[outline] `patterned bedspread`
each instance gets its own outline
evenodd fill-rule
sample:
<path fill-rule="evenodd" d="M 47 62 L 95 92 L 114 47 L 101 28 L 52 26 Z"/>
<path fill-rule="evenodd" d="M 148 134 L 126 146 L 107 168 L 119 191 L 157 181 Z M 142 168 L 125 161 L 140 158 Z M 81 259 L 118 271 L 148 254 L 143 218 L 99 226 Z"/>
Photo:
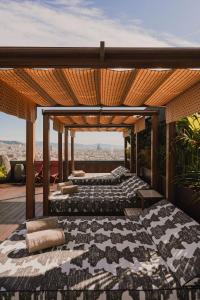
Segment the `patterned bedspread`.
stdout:
<path fill-rule="evenodd" d="M 122 166 L 120 166 L 109 173 L 97 174 L 97 173 L 92 176 L 91 175 L 86 173 L 86 176 L 84 177 L 79 177 L 69 176 L 69 180 L 72 180 L 74 184 L 81 185 L 112 185 L 121 183 L 123 179 L 124 174 L 128 173 L 129 171 L 128 169 Z"/>
<path fill-rule="evenodd" d="M 107 186 L 105 185 L 101 186 L 97 185 L 81 186 L 78 187 L 78 192 L 70 195 L 62 195 L 61 192 L 54 192 L 49 198 L 50 210 L 51 214 L 63 213 L 65 215 L 73 213 L 83 214 L 91 214 L 124 215 L 124 208 L 130 207 L 134 207 L 134 200 L 137 189 L 147 188 L 150 186 L 138 177 L 134 176 L 120 184 Z"/>
<path fill-rule="evenodd" d="M 111 300 L 109 299 L 126 300 L 132 299 L 141 300 L 178 300 L 195 300 L 200 299 L 199 271 L 200 265 L 200 225 L 171 204 L 163 200 L 155 205 L 150 209 L 145 210 L 142 215 L 134 218 L 122 217 L 76 217 L 60 218 L 60 224 L 65 230 L 66 241 L 65 245 L 41 251 L 29 256 L 25 246 L 25 225 L 21 225 L 17 231 L 7 240 L 0 244 L 0 299 L 11 299 L 11 295 L 18 299 L 52 299 Z"/>

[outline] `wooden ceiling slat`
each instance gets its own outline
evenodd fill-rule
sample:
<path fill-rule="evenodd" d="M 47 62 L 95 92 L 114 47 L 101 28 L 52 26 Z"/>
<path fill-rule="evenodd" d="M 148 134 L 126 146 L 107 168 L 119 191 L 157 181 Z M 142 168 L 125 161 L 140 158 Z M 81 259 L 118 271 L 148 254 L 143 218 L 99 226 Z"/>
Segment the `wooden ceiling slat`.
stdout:
<path fill-rule="evenodd" d="M 26 71 L 32 78 L 37 84 L 39 84 L 44 91 L 49 94 L 50 97 L 59 105 L 67 106 L 71 106 L 75 104 L 74 103 L 71 96 L 68 92 L 59 82 L 55 75 L 54 70 L 51 69 L 47 70 L 37 70 L 27 69 Z"/>
<path fill-rule="evenodd" d="M 88 124 L 87 119 L 87 117 L 86 116 L 82 116 L 83 122 L 84 123 L 87 125 Z"/>
<path fill-rule="evenodd" d="M 95 116 L 87 116 L 87 123 L 90 125 L 94 125 L 98 124 L 98 119 L 97 118 L 99 117 Z"/>
<path fill-rule="evenodd" d="M 76 124 L 73 119 L 69 116 L 58 116 L 56 117 L 57 119 L 58 120 L 65 125 L 75 125 Z"/>
<path fill-rule="evenodd" d="M 200 86 L 200 82 L 197 82 L 197 83 L 188 88 L 187 90 L 180 94 L 166 105 L 166 123 L 174 122 L 178 120 L 183 117 L 194 114 L 195 113 L 200 112 Z"/>
<path fill-rule="evenodd" d="M 171 73 L 171 71 L 159 71 L 144 69 L 140 69 L 142 70 L 139 70 L 131 88 L 130 89 L 125 101 L 124 100 L 124 105 L 133 106 L 142 106 L 151 94 L 155 92 L 155 91 L 160 85 Z"/>
<path fill-rule="evenodd" d="M 104 69 L 99 70 L 95 69 L 49 69 L 45 70 L 27 69 L 18 69 L 14 70 L 0 70 L 0 88 L 5 83 L 21 95 L 25 97 L 35 105 L 48 106 L 54 106 L 59 105 L 68 106 L 79 105 L 90 106 L 98 105 L 107 106 L 118 106 L 123 104 L 129 106 L 139 106 L 143 105 L 156 106 L 166 105 L 194 85 L 200 81 L 200 70 L 179 69 L 173 70 L 157 70 L 143 69 L 131 71 L 131 70 L 120 71 Z M 106 124 L 119 121 L 113 118 L 108 119 L 99 117 L 96 124 L 103 122 Z M 84 118 L 76 122 L 86 123 Z M 89 122 L 94 122 L 94 119 L 89 119 Z M 15 103 L 13 98 L 13 100 L 13 106 Z"/>
<path fill-rule="evenodd" d="M 127 118 L 127 116 L 114 116 L 116 117 L 112 120 L 112 124 L 116 124 L 117 125 L 125 123 L 124 122 Z"/>
<path fill-rule="evenodd" d="M 48 106 L 49 103 L 48 100 L 42 97 L 32 88 L 18 76 L 17 75 L 15 71 L 16 70 L 0 70 L 0 80 L 8 85 L 18 93 L 25 96 L 31 101 L 36 104 L 43 106 Z"/>
<path fill-rule="evenodd" d="M 125 116 L 123 120 L 123 124 L 126 124 L 126 122 L 129 117 L 127 116 Z"/>
<path fill-rule="evenodd" d="M 99 126 L 100 124 L 100 122 L 101 116 L 99 115 L 96 116 L 96 121 Z"/>
<path fill-rule="evenodd" d="M 96 71 L 95 69 L 95 79 L 96 95 L 96 105 L 100 106 L 102 104 L 101 101 L 101 69 L 97 69 Z"/>
<path fill-rule="evenodd" d="M 123 91 L 121 97 L 119 104 L 120 105 L 124 104 L 131 88 L 132 87 L 137 75 L 139 71 L 137 70 L 135 70 L 131 72 L 128 79 Z"/>
<path fill-rule="evenodd" d="M 18 92 L 14 89 L 4 82 L 3 83 L 0 79 L 0 87 L 1 85 L 0 92 L 0 111 L 1 111 L 8 114 L 13 115 L 20 118 L 26 119 L 32 122 L 34 122 L 36 118 L 36 114 L 35 103 L 31 102 L 26 96 Z M 15 105 L 13 105 L 13 98 L 15 101 Z"/>
<path fill-rule="evenodd" d="M 73 70 L 70 70 L 64 69 L 60 72 L 55 72 L 61 77 L 62 75 L 63 79 L 64 83 L 65 81 L 65 85 L 67 82 L 67 86 L 69 86 L 71 91 L 74 96 L 75 101 L 78 102 L 78 105 L 82 104 L 79 102 L 79 98 L 77 94 L 79 94 L 76 91 L 76 79 L 74 79 L 73 72 Z"/>
<path fill-rule="evenodd" d="M 200 81 L 200 71 L 188 70 L 177 69 L 168 77 L 148 99 L 145 103 L 147 105 L 155 105 L 161 106 L 166 104 L 174 98 L 186 90 L 191 86 L 195 84 L 199 81 Z"/>
<path fill-rule="evenodd" d="M 61 88 L 62 89 L 63 89 L 66 94 L 69 95 L 71 102 L 72 100 L 72 105 L 77 106 L 79 105 L 79 102 L 70 85 L 65 75 L 63 70 L 61 69 L 54 69 L 53 72 L 54 76 Z"/>
<path fill-rule="evenodd" d="M 79 81 L 77 81 L 77 85 L 79 86 L 79 91 L 81 92 L 80 95 L 80 99 L 82 99 L 82 104 L 87 105 L 87 102 L 88 98 L 87 100 L 88 89 L 86 87 L 85 82 L 87 82 L 88 83 L 88 87 L 90 90 L 90 85 L 89 83 L 85 77 L 87 77 L 87 71 L 85 70 L 78 70 L 79 74 Z"/>
<path fill-rule="evenodd" d="M 84 105 L 90 106 L 96 105 L 96 101 L 97 95 L 96 97 L 95 77 L 95 70 L 91 70 L 85 69 L 87 70 L 82 70 L 64 69 L 64 73 L 75 95 L 79 102 L 79 104 Z"/>
<path fill-rule="evenodd" d="M 74 123 L 75 124 L 80 125 L 84 125 L 85 123 L 83 120 L 82 116 L 72 116 L 70 117 L 71 119 Z"/>
<path fill-rule="evenodd" d="M 21 69 L 17 69 L 15 72 L 21 79 L 22 80 L 29 86 L 37 92 L 40 96 L 48 101 L 49 106 L 56 105 L 56 104 L 55 100 L 51 97 L 50 96 L 41 86 L 25 71 L 27 70 Z"/>
<path fill-rule="evenodd" d="M 111 123 L 112 116 L 105 116 L 101 115 L 100 118 L 100 123 L 104 125 L 107 125 Z"/>
<path fill-rule="evenodd" d="M 101 96 L 102 94 L 101 101 L 102 105 L 109 106 L 116 106 L 120 105 L 121 98 L 125 88 L 127 85 L 128 80 L 130 76 L 131 71 L 122 71 L 106 70 L 102 70 L 101 73 Z"/>
<path fill-rule="evenodd" d="M 135 116 L 129 116 L 125 121 L 124 119 L 124 124 L 130 125 L 134 124 L 137 120 L 137 117 Z"/>
<path fill-rule="evenodd" d="M 113 124 L 113 119 L 114 121 L 115 116 L 112 116 L 110 120 L 110 124 Z"/>
<path fill-rule="evenodd" d="M 127 129 L 125 128 L 118 128 L 114 127 L 106 128 L 101 127 L 91 128 L 86 128 L 82 127 L 84 128 L 75 128 L 74 131 L 79 132 L 98 132 L 96 131 L 103 132 L 114 132 L 112 131 L 116 132 L 116 131 L 121 133 L 126 132 L 127 132 Z"/>
<path fill-rule="evenodd" d="M 98 102 L 97 99 L 97 92 L 96 88 L 95 73 L 96 70 L 89 70 L 91 71 L 86 73 L 87 75 L 87 81 L 85 81 L 86 93 L 88 93 L 88 89 L 89 89 L 91 93 L 92 91 L 92 98 L 93 104 L 91 105 L 99 105 L 100 103 L 100 93 L 98 96 Z M 99 81 L 100 81 L 100 75 L 100 74 L 99 75 L 98 77 Z M 99 73 L 101 72 L 100 71 L 99 69 L 97 73 Z M 98 81 L 98 85 L 101 83 L 99 82 Z"/>

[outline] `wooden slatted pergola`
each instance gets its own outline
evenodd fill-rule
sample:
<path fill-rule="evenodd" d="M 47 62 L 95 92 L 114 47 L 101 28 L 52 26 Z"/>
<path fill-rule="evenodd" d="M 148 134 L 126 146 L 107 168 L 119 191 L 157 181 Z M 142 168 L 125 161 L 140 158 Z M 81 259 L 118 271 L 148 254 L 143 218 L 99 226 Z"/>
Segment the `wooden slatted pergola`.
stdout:
<path fill-rule="evenodd" d="M 170 146 L 175 134 L 175 122 L 181 117 L 200 111 L 200 48 L 122 48 L 105 47 L 104 42 L 100 42 L 100 47 L 63 48 L 25 47 L 0 47 L 0 111 L 22 118 L 27 119 L 27 142 L 27 194 L 26 198 L 27 218 L 34 217 L 34 131 L 37 107 L 74 107 L 75 112 L 71 110 L 67 115 L 57 115 L 57 122 L 62 123 L 62 117 L 66 126 L 79 125 L 109 124 L 115 128 L 120 124 L 133 125 L 137 127 L 133 120 L 135 115 L 144 115 L 135 108 L 142 107 L 164 107 L 166 112 L 166 134 L 167 138 L 166 173 L 166 198 L 173 201 L 173 182 L 174 162 Z M 117 107 L 122 112 L 111 116 L 110 111 L 106 114 L 96 115 L 92 107 Z M 50 114 L 44 114 L 44 138 L 48 134 L 49 122 L 45 121 L 49 118 Z M 152 141 L 156 143 L 157 121 L 154 115 L 152 137 Z M 125 106 L 136 110 L 130 115 L 124 111 Z M 78 114 L 78 108 L 88 107 L 88 111 Z M 44 145 L 44 152 L 48 152 L 47 145 Z M 48 172 L 44 161 L 45 172 Z"/>
<path fill-rule="evenodd" d="M 158 141 L 157 137 L 158 119 L 158 114 L 157 110 L 142 108 L 138 109 L 129 107 L 125 108 L 115 107 L 116 108 L 96 107 L 89 107 L 85 108 L 75 107 L 62 110 L 43 110 L 43 140 L 44 144 L 43 153 L 44 175 L 43 184 L 43 209 L 45 214 L 48 215 L 48 204 L 50 177 L 49 169 L 50 169 L 49 135 L 49 127 L 50 118 L 52 118 L 54 122 L 54 129 L 58 131 L 58 159 L 59 181 L 67 180 L 69 167 L 68 166 L 68 130 L 71 129 L 71 162 L 72 170 L 74 170 L 74 132 L 79 131 L 90 130 L 94 131 L 102 130 L 107 131 L 111 130 L 125 132 L 130 128 L 131 136 L 131 152 L 130 171 L 138 173 L 138 168 L 134 166 L 134 133 L 140 132 L 140 128 L 136 126 L 143 119 L 144 121 L 144 116 L 151 116 L 152 120 L 151 149 L 151 183 L 152 187 L 157 188 L 158 175 L 157 168 L 157 145 Z M 62 140 L 62 133 L 65 132 L 65 152 L 64 169 L 63 171 Z M 135 160 L 137 166 L 137 155 Z"/>

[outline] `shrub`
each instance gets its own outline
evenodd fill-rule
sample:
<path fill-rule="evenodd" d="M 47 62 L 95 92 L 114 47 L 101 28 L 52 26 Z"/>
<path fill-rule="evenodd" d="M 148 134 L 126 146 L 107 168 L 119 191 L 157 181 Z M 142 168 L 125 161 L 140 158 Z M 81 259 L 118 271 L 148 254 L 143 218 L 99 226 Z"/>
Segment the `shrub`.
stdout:
<path fill-rule="evenodd" d="M 176 170 L 177 175 L 175 181 L 178 184 L 191 187 L 196 190 L 200 190 L 200 120 L 199 115 L 195 114 L 190 117 L 184 118 L 177 122 L 176 126 L 177 134 L 175 141 L 176 163 L 177 161 Z"/>
<path fill-rule="evenodd" d="M 7 175 L 6 170 L 4 166 L 0 166 L 0 181 L 4 181 L 6 179 Z"/>

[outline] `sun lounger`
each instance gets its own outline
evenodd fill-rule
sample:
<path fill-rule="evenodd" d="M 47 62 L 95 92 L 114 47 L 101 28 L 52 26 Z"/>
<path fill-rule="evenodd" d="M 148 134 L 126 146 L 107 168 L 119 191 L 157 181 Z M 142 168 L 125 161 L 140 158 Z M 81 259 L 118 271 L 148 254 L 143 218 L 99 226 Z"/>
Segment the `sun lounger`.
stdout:
<path fill-rule="evenodd" d="M 123 215 L 125 207 L 133 207 L 136 194 L 136 191 L 140 189 L 149 188 L 149 185 L 138 177 L 133 175 L 132 177 L 124 181 L 120 184 L 116 185 L 104 185 L 102 186 L 98 185 L 78 186 L 78 192 L 68 196 L 67 198 L 58 191 L 52 193 L 49 198 L 50 213 L 54 215 L 58 214 L 65 215 L 73 214 L 76 215 L 86 214 L 89 215 Z"/>
<path fill-rule="evenodd" d="M 200 257 L 200 225 L 193 220 L 183 212 L 167 201 L 163 200 L 143 212 L 140 216 L 131 218 L 127 217 L 59 217 L 60 226 L 64 228 L 66 239 L 65 244 L 40 251 L 30 255 L 26 247 L 25 239 L 26 233 L 25 224 L 23 224 L 13 233 L 9 239 L 0 244 L 0 299 L 99 299 L 103 300 L 110 299 L 118 299 L 122 300 L 133 299 L 141 300 L 143 299 L 198 300 L 200 291 L 200 279 L 199 275 Z"/>
<path fill-rule="evenodd" d="M 86 173 L 84 177 L 78 177 L 80 178 L 73 176 L 74 175 L 69 176 L 69 180 L 72 180 L 74 184 L 81 185 L 113 185 L 122 182 L 123 178 L 124 178 L 124 174 L 129 173 L 129 170 L 122 166 L 120 166 L 109 173 Z"/>

